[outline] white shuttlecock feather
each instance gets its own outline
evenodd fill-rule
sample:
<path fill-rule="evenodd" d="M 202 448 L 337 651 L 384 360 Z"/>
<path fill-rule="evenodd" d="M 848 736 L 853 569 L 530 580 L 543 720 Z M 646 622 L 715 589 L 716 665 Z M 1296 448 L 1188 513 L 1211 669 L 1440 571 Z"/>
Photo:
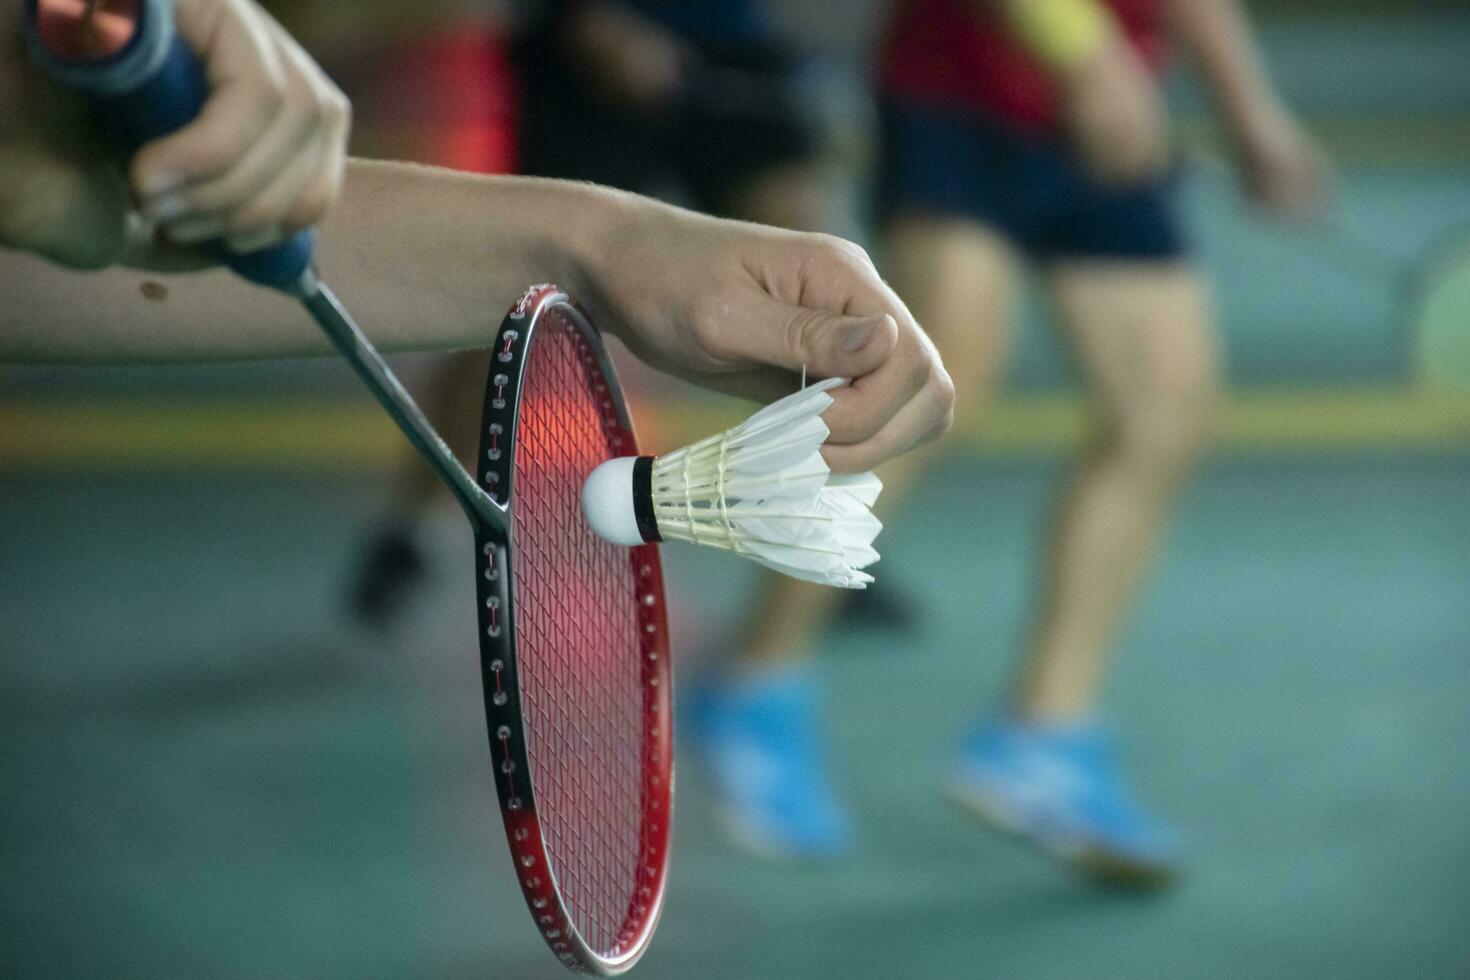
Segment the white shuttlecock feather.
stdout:
<path fill-rule="evenodd" d="M 829 432 L 820 415 L 833 401 L 828 391 L 844 383 L 843 379 L 828 379 L 773 403 L 730 430 L 659 457 L 623 457 L 603 463 L 587 477 L 582 494 L 583 510 L 593 530 L 608 541 L 630 546 L 650 541 L 677 540 L 733 551 L 792 577 L 848 588 L 864 588 L 874 578 L 862 570 L 880 558 L 872 544 L 882 525 L 869 511 L 882 488 L 875 474 L 833 476 L 819 451 Z"/>

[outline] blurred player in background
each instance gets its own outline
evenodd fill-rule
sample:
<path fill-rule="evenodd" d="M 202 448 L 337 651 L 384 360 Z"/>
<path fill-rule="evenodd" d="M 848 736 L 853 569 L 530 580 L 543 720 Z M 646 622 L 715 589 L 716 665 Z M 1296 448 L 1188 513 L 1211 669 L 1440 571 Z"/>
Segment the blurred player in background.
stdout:
<path fill-rule="evenodd" d="M 262 4 L 307 48 L 317 54 L 327 72 L 352 101 L 355 115 L 351 152 L 356 157 L 415 161 L 473 173 L 508 173 L 514 171 L 514 83 L 509 63 L 509 45 L 514 23 L 510 0 L 423 0 L 410 6 L 376 0 L 367 2 L 307 4 L 270 0 Z"/>
<path fill-rule="evenodd" d="M 963 744 L 953 775 L 953 793 L 980 814 L 1107 879 L 1143 885 L 1166 881 L 1177 861 L 1176 836 L 1135 801 L 1123 778 L 1097 707 L 1106 661 L 1174 501 L 1211 434 L 1219 388 L 1217 343 L 1205 285 L 1181 235 L 1174 197 L 1175 174 L 1159 80 L 1173 41 L 1198 65 L 1217 104 L 1249 199 L 1276 214 L 1306 213 L 1320 201 L 1325 169 L 1316 150 L 1272 91 L 1238 6 L 1227 0 L 904 0 L 893 9 L 879 67 L 884 145 L 879 198 L 888 276 L 938 343 L 963 399 L 986 399 L 996 388 L 1014 310 L 1019 262 L 1039 268 L 1064 339 L 1083 375 L 1093 414 L 1092 434 L 1054 514 L 1033 625 L 1010 702 L 977 722 Z M 817 698 L 804 658 L 837 601 L 829 591 L 787 582 L 767 593 L 734 670 L 697 685 L 693 698 L 730 822 L 762 852 L 808 857 L 840 851 L 852 835 L 824 764 Z M 930 455 L 882 473 L 890 506 L 923 474 Z"/>
<path fill-rule="evenodd" d="M 832 206 L 833 169 L 843 166 L 827 120 L 810 94 L 820 65 L 777 39 L 759 0 L 552 0 L 529 7 L 511 51 L 518 105 L 514 134 L 520 173 L 583 180 L 677 200 L 703 212 L 799 230 L 822 229 Z M 411 458 L 402 470 L 389 517 L 373 539 L 351 595 L 357 617 L 373 627 L 385 628 L 416 592 L 427 571 L 428 555 L 419 540 L 422 521 L 446 496 L 429 470 Z M 474 452 L 476 413 L 464 408 L 478 403 L 486 365 L 484 353 L 457 354 L 434 378 L 426 401 L 441 431 L 463 454 Z M 479 83 L 502 84 L 485 75 Z"/>
<path fill-rule="evenodd" d="M 326 67 L 353 100 L 355 111 L 354 153 L 370 158 L 401 159 L 475 173 L 516 172 L 516 82 L 510 56 L 515 20 L 510 3 L 499 0 L 433 0 L 408 7 L 391 4 L 270 4 L 293 34 L 331 54 Z M 369 543 L 366 560 L 351 587 L 354 615 L 375 628 L 382 628 L 403 606 L 427 572 L 427 559 L 415 538 L 420 518 L 448 498 L 431 470 L 409 453 L 394 476 L 394 516 Z M 467 463 L 476 443 L 477 410 L 464 410 L 480 396 L 467 394 L 482 384 L 489 354 L 471 349 L 437 359 L 424 384 L 409 383 L 435 427 Z"/>

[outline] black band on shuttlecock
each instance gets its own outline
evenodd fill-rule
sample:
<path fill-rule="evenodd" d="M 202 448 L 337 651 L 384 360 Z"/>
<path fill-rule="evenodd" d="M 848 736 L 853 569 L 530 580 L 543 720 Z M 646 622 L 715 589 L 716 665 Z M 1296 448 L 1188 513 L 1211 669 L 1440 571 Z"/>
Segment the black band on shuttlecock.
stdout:
<path fill-rule="evenodd" d="M 645 542 L 661 542 L 662 538 L 659 532 L 652 499 L 652 485 L 653 456 L 640 456 L 635 458 L 632 470 L 632 496 L 635 520 L 641 536 Z"/>

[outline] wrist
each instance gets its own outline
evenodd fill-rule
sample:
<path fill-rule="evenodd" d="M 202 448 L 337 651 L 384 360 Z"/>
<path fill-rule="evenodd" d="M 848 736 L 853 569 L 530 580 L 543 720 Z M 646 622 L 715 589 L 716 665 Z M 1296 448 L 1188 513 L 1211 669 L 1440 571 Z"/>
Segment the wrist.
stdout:
<path fill-rule="evenodd" d="M 620 304 L 615 297 L 619 267 L 641 261 L 629 253 L 643 237 L 641 229 L 663 207 L 630 192 L 586 183 L 561 182 L 563 210 L 557 215 L 552 246 L 556 258 L 553 264 L 557 283 L 588 309 L 599 330 L 625 340 L 625 326 L 619 313 Z"/>
<path fill-rule="evenodd" d="M 1284 109 L 1271 99 L 1246 105 L 1221 107 L 1227 135 L 1238 151 L 1248 153 L 1258 146 L 1274 141 L 1277 136 L 1291 125 L 1290 118 Z"/>

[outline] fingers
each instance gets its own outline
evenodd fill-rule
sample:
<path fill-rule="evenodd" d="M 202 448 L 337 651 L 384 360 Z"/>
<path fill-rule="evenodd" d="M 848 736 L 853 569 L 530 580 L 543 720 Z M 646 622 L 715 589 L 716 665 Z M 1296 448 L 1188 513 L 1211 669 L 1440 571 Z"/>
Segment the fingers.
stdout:
<path fill-rule="evenodd" d="M 861 472 L 938 437 L 949 428 L 953 415 L 954 386 L 933 345 L 911 319 L 905 325 L 891 355 L 872 372 L 855 378 L 851 385 L 833 391 L 834 403 L 823 416 L 831 432 L 823 454 L 835 472 Z"/>
<path fill-rule="evenodd" d="M 620 338 L 643 360 L 709 388 L 765 399 L 792 393 L 804 366 L 809 378 L 844 377 L 852 382 L 833 391 L 834 403 L 822 414 L 830 433 L 822 453 L 836 472 L 861 472 L 943 433 L 952 418 L 953 385 L 934 347 L 900 299 L 882 281 L 868 256 L 857 246 L 830 236 L 797 233 L 704 217 L 662 207 L 623 214 L 637 219 L 618 227 L 620 247 L 591 293 L 607 305 L 611 322 L 621 324 Z M 639 242 L 656 249 L 662 264 L 651 269 Z"/>
<path fill-rule="evenodd" d="M 873 434 L 858 442 L 841 442 L 834 436 L 823 446 L 823 455 L 834 473 L 855 473 L 867 471 L 884 462 L 938 438 L 947 431 L 953 419 L 954 388 L 950 378 L 936 358 L 931 362 L 934 369 L 925 382 Z M 834 390 L 838 404 L 854 402 L 858 396 L 851 388 Z M 829 421 L 836 405 L 823 417 Z"/>
<path fill-rule="evenodd" d="M 835 473 L 862 472 L 941 435 L 952 421 L 953 385 L 932 345 L 911 318 L 884 314 L 873 317 L 828 316 L 825 323 L 841 327 L 815 331 L 824 337 L 823 350 L 812 350 L 807 356 L 808 379 L 839 376 L 853 379 L 851 384 L 832 390 L 833 402 L 823 415 L 830 432 L 822 453 Z M 796 391 L 800 361 L 783 355 L 779 365 L 715 374 L 687 370 L 665 361 L 665 365 L 687 379 L 726 393 L 767 402 Z M 871 328 L 869 341 L 856 351 L 841 350 L 843 340 L 854 341 Z"/>
<path fill-rule="evenodd" d="M 286 79 L 279 57 L 253 11 L 227 3 L 179 3 L 175 11 L 180 34 L 203 61 L 211 93 L 198 118 L 189 125 L 141 149 L 134 157 L 132 173 L 142 203 L 148 204 L 164 194 L 226 173 L 275 119 L 285 99 Z"/>
<path fill-rule="evenodd" d="M 720 308 L 704 332 L 704 348 L 717 359 L 739 364 L 762 363 L 797 372 L 804 370 L 815 377 L 858 377 L 874 371 L 891 353 L 898 339 L 898 326 L 892 314 L 851 315 L 789 304 L 762 296 L 747 309 Z"/>
<path fill-rule="evenodd" d="M 41 142 L 0 140 L 0 173 L 7 175 L 0 183 L 0 245 L 27 249 L 65 266 L 88 269 L 105 267 L 116 260 L 125 247 L 126 187 L 104 159 L 85 165 L 57 155 L 55 148 Z"/>
<path fill-rule="evenodd" d="M 804 358 L 818 376 L 841 376 L 854 382 L 832 392 L 832 406 L 822 414 L 830 434 L 822 453 L 835 473 L 859 473 L 941 435 L 954 417 L 954 386 L 932 343 L 897 294 L 885 284 L 865 252 L 849 242 L 821 236 L 807 239 L 812 250 L 800 266 L 804 273 L 795 292 L 803 310 L 786 318 L 786 349 Z M 843 310 L 841 315 L 821 310 Z"/>
<path fill-rule="evenodd" d="M 158 224 L 167 240 L 183 245 L 223 237 L 237 252 L 259 249 L 320 220 L 339 194 L 350 119 L 346 99 L 292 39 L 264 13 L 244 0 L 180 0 L 177 9 L 179 31 L 203 58 L 212 92 L 198 119 L 185 128 L 142 148 L 133 161 L 132 178 L 144 216 Z"/>
<path fill-rule="evenodd" d="M 770 297 L 765 307 L 764 329 L 747 329 L 736 335 L 741 351 L 752 360 L 795 370 L 804 365 L 813 377 L 849 377 L 853 383 L 833 391 L 834 403 L 824 414 L 830 435 L 823 454 L 836 472 L 860 472 L 937 436 L 947 428 L 952 415 L 953 386 L 934 347 L 899 298 L 881 280 L 866 255 L 847 242 L 815 235 L 805 242 L 813 251 L 804 261 L 804 277 L 796 293 L 804 302 L 795 306 Z"/>

